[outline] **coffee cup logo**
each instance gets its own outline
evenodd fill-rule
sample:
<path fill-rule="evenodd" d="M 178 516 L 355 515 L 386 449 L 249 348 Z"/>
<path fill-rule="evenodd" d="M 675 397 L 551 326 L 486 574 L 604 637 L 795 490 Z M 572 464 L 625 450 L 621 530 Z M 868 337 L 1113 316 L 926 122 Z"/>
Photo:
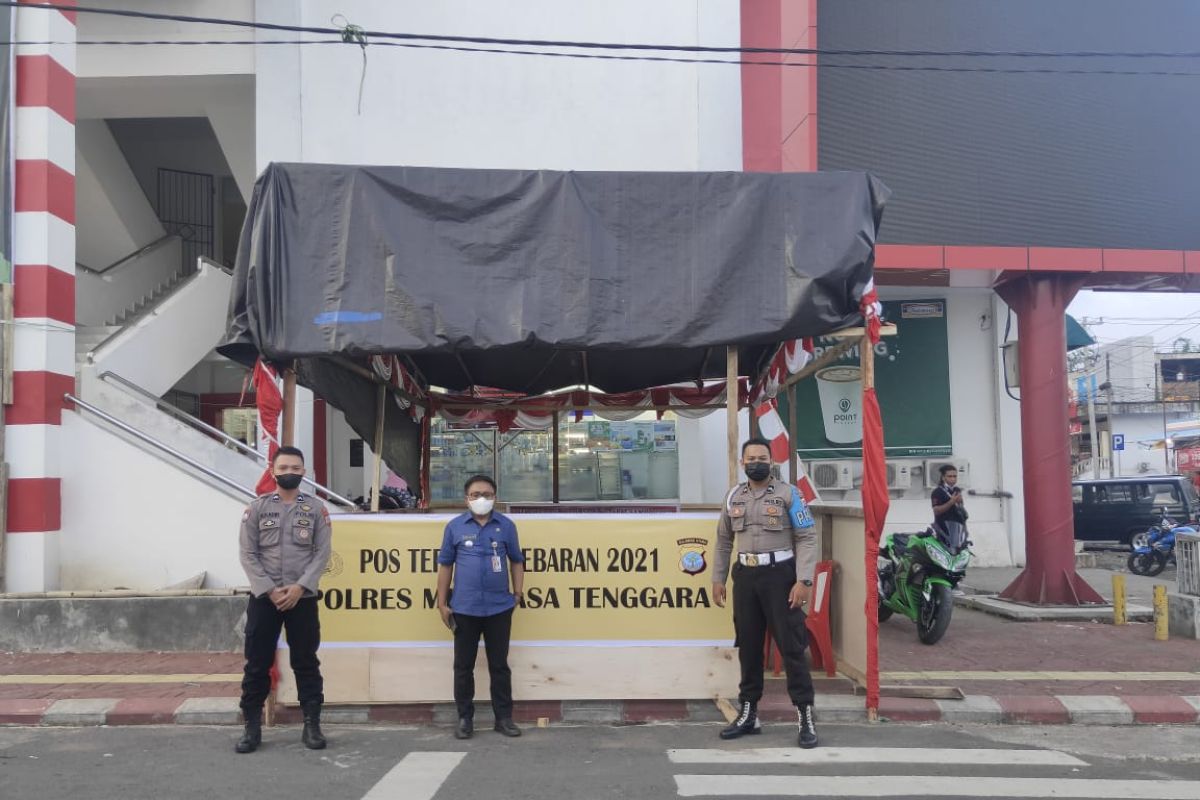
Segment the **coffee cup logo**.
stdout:
<path fill-rule="evenodd" d="M 831 366 L 816 372 L 816 380 L 826 440 L 832 445 L 842 446 L 859 444 L 862 440 L 861 401 L 862 388 L 861 369 L 857 366 Z"/>

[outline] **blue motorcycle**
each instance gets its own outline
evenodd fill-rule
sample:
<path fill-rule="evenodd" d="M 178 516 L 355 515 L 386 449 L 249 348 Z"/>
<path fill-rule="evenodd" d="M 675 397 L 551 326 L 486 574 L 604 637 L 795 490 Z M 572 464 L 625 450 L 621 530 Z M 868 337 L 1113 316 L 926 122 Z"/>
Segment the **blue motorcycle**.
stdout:
<path fill-rule="evenodd" d="M 1160 574 L 1174 559 L 1175 536 L 1181 533 L 1196 534 L 1196 528 L 1191 526 L 1178 526 L 1168 517 L 1164 508 L 1159 524 L 1150 527 L 1145 534 L 1134 537 L 1132 551 L 1127 562 L 1129 570 L 1135 574 L 1150 577 Z"/>

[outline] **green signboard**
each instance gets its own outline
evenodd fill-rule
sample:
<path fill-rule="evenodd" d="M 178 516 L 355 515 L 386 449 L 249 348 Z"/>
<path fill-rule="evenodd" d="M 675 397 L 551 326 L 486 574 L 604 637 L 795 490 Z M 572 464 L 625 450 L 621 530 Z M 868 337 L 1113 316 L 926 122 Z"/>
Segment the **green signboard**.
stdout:
<path fill-rule="evenodd" d="M 883 338 L 876 348 L 876 387 L 883 420 L 887 458 L 951 456 L 952 450 L 946 300 L 884 302 L 884 319 L 897 324 L 897 335 Z M 861 380 L 858 348 L 854 348 L 839 360 L 796 384 L 797 412 L 796 446 L 801 459 L 852 458 L 861 457 Z M 815 341 L 817 353 L 837 343 L 833 338 Z M 787 420 L 786 398 L 780 394 L 781 415 Z"/>

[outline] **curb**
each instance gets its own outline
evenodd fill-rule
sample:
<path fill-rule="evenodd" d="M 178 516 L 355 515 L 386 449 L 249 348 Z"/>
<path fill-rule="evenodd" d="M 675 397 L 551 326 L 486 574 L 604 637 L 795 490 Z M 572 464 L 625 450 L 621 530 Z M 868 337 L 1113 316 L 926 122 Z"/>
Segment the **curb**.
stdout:
<path fill-rule="evenodd" d="M 994 697 L 977 695 L 958 700 L 888 697 L 880 698 L 879 716 L 882 721 L 904 723 L 1094 725 L 1194 725 L 1200 722 L 1200 696 L 1154 695 L 1011 695 Z M 0 726 L 18 726 L 241 725 L 241 715 L 237 697 L 32 700 L 0 699 Z M 629 700 L 625 701 L 544 701 L 516 702 L 513 719 L 522 724 L 555 723 L 613 725 L 692 722 L 718 723 L 725 721 L 713 701 Z M 321 714 L 324 722 L 335 724 L 451 725 L 456 718 L 454 704 L 410 704 L 402 705 L 347 706 L 327 705 Z M 867 721 L 863 698 L 849 695 L 820 695 L 817 702 L 818 720 L 829 723 L 861 723 Z M 795 710 L 785 698 L 765 697 L 759 706 L 759 717 L 767 722 L 795 723 Z M 298 724 L 301 720 L 300 708 L 279 706 L 275 714 L 275 724 Z M 492 713 L 486 701 L 477 706 L 476 724 L 482 726 L 492 725 Z"/>

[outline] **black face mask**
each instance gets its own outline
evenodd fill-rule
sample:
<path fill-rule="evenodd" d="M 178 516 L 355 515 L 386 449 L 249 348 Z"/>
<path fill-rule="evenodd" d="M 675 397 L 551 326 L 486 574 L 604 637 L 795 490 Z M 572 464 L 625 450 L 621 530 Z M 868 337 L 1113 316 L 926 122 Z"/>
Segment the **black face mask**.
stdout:
<path fill-rule="evenodd" d="M 762 481 L 766 479 L 770 476 L 771 465 L 764 462 L 754 462 L 744 467 L 747 477 L 752 481 Z"/>
<path fill-rule="evenodd" d="M 292 474 L 275 475 L 275 479 L 279 488 L 288 491 L 298 489 L 302 481 L 302 475 Z"/>

